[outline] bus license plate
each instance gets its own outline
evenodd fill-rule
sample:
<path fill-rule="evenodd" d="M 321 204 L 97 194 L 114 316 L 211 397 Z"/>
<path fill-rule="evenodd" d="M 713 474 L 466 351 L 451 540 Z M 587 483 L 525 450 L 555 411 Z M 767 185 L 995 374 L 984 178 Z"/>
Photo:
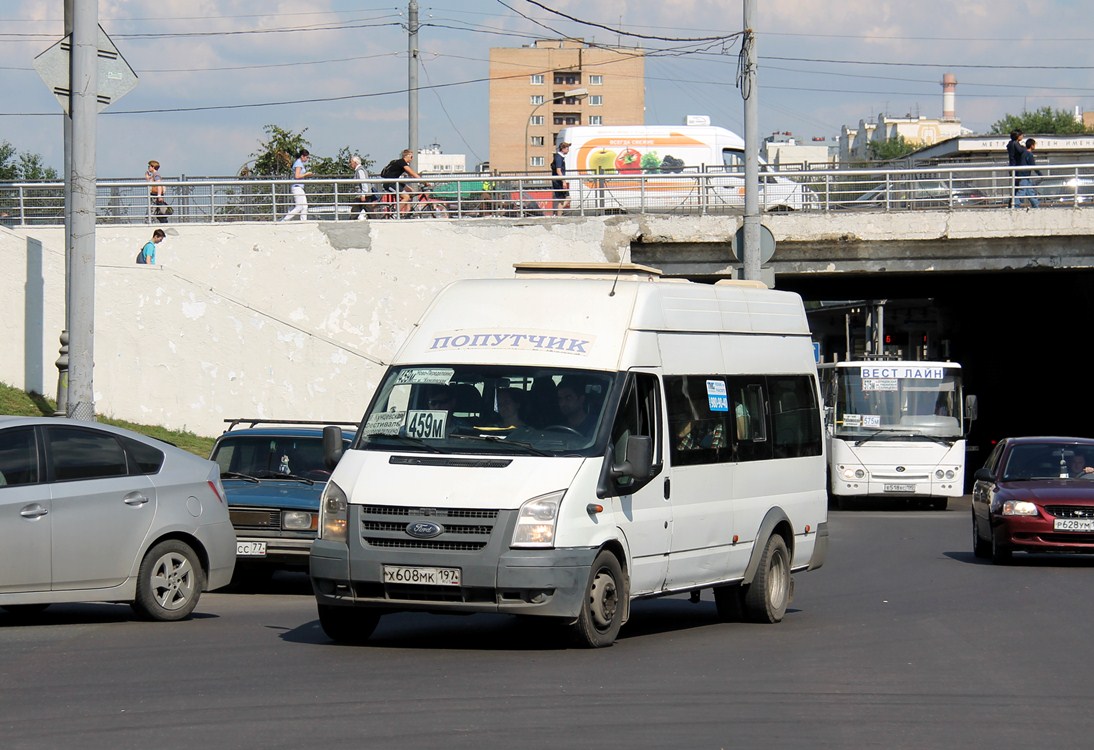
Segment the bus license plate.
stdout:
<path fill-rule="evenodd" d="M 1094 519 L 1064 519 L 1058 518 L 1054 520 L 1054 530 L 1061 531 L 1090 532 L 1094 531 Z"/>
<path fill-rule="evenodd" d="M 393 566 L 384 565 L 383 570 L 385 583 L 421 585 L 460 586 L 460 569 L 456 568 Z"/>
<path fill-rule="evenodd" d="M 883 487 L 884 492 L 903 493 L 915 493 L 915 484 L 884 484 Z"/>
<path fill-rule="evenodd" d="M 262 541 L 237 541 L 237 556 L 242 557 L 266 557 L 266 542 Z"/>

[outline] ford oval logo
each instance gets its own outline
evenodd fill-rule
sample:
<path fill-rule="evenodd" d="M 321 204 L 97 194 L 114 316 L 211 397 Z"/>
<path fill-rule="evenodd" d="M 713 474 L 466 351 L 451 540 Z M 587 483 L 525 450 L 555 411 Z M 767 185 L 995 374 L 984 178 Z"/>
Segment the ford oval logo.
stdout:
<path fill-rule="evenodd" d="M 436 523 L 430 522 L 415 522 L 407 525 L 406 532 L 411 536 L 416 538 L 425 539 L 433 538 L 438 536 L 444 532 L 444 527 Z"/>

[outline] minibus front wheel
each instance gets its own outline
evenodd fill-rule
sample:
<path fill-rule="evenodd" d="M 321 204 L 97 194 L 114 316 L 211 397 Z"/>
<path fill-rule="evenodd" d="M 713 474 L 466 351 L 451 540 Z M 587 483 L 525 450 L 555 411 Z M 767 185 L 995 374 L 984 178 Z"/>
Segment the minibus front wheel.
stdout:
<path fill-rule="evenodd" d="M 623 614 L 629 594 L 625 577 L 617 557 L 611 552 L 605 550 L 599 553 L 591 566 L 590 575 L 580 613 L 572 628 L 578 644 L 592 648 L 606 647 L 612 645 L 621 627 Z"/>

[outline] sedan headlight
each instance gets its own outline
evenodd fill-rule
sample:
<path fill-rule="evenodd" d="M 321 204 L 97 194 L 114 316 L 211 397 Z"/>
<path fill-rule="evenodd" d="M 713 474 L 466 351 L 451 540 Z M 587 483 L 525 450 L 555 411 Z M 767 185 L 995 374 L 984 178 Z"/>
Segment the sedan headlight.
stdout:
<path fill-rule="evenodd" d="M 860 467 L 849 467 L 841 466 L 839 469 L 839 474 L 842 479 L 849 481 L 864 480 L 866 477 L 866 472 L 864 468 Z"/>
<path fill-rule="evenodd" d="M 1028 501 L 1012 500 L 1008 500 L 1003 503 L 1002 512 L 1002 516 L 1038 516 L 1037 506 L 1033 503 Z"/>
<path fill-rule="evenodd" d="M 560 504 L 565 491 L 563 490 L 532 498 L 526 501 L 520 508 L 511 543 L 512 547 L 548 548 L 553 546 L 556 526 Z"/>
<path fill-rule="evenodd" d="M 293 530 L 298 531 L 315 529 L 314 523 L 315 517 L 313 513 L 305 511 L 284 511 L 282 514 L 282 528 L 286 530 Z"/>
<path fill-rule="evenodd" d="M 328 541 L 345 543 L 347 539 L 348 513 L 348 498 L 342 489 L 332 481 L 328 482 L 321 497 L 320 506 L 320 529 L 319 538 Z"/>

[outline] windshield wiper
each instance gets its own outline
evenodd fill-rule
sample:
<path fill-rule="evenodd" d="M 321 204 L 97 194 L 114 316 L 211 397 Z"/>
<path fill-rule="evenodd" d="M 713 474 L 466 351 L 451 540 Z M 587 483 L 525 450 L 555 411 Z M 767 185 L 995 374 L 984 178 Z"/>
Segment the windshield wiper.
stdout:
<path fill-rule="evenodd" d="M 951 438 L 926 434 L 920 434 L 916 436 L 948 447 L 953 446 L 957 439 L 958 438 Z"/>
<path fill-rule="evenodd" d="M 228 471 L 224 472 L 221 472 L 220 477 L 223 479 L 239 479 L 254 483 L 258 483 L 259 479 L 248 474 L 237 472 Z"/>
<path fill-rule="evenodd" d="M 860 446 L 875 439 L 883 435 L 887 437 L 897 435 L 903 436 L 902 433 L 890 430 L 878 429 L 854 442 L 856 447 Z"/>
<path fill-rule="evenodd" d="M 256 480 L 282 480 L 306 482 L 310 485 L 316 483 L 312 479 L 299 475 L 282 473 L 271 470 L 262 470 Z"/>
<path fill-rule="evenodd" d="M 891 430 L 879 429 L 870 434 L 863 437 L 855 442 L 856 447 L 860 446 L 877 438 L 885 439 L 894 438 L 912 440 L 927 440 L 943 445 L 952 446 L 956 439 L 922 433 L 911 430 Z"/>
<path fill-rule="evenodd" d="M 542 456 L 550 456 L 553 455 L 537 448 L 530 443 L 524 441 L 514 440 L 494 435 L 449 435 L 451 439 L 478 441 L 483 441 L 522 448 L 527 452 L 533 455 Z"/>

